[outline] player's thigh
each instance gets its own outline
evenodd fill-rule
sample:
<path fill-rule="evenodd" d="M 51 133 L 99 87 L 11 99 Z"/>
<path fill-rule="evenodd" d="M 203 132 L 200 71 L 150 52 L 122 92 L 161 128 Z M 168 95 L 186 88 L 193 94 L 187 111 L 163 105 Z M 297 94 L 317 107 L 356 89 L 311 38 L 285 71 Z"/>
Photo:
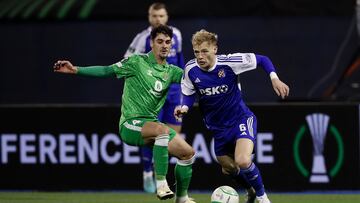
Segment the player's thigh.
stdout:
<path fill-rule="evenodd" d="M 130 119 L 126 121 L 120 126 L 120 136 L 123 142 L 124 142 L 129 145 L 138 146 L 143 146 L 145 143 L 141 133 L 143 126 L 146 122 L 146 120 L 136 119 Z"/>
<path fill-rule="evenodd" d="M 170 132 L 169 127 L 168 127 L 162 123 L 158 122 L 154 122 L 150 121 L 152 122 L 146 122 L 143 126 L 141 133 L 145 143 L 147 144 L 149 143 L 153 143 L 156 137 L 160 135 L 169 135 Z"/>
<path fill-rule="evenodd" d="M 146 122 L 143 127 L 141 132 L 142 134 L 142 136 L 145 142 L 145 144 L 153 144 L 157 136 L 165 135 L 169 135 L 169 141 L 170 141 L 175 137 L 176 133 L 173 129 L 162 123 L 158 122 Z"/>
<path fill-rule="evenodd" d="M 168 149 L 170 154 L 176 157 L 181 160 L 186 160 L 192 158 L 195 153 L 193 149 L 182 137 L 177 134 L 175 136 L 169 143 Z"/>
<path fill-rule="evenodd" d="M 217 156 L 217 159 L 219 163 L 222 167 L 222 170 L 224 174 L 231 174 L 237 172 L 238 168 L 238 167 L 235 162 L 232 156 L 226 155 L 222 155 L 224 156 Z"/>
<path fill-rule="evenodd" d="M 235 162 L 238 166 L 242 168 L 246 168 L 251 164 L 252 160 L 252 153 L 254 148 L 254 144 L 252 140 L 246 138 L 242 138 L 237 140 L 235 150 Z"/>

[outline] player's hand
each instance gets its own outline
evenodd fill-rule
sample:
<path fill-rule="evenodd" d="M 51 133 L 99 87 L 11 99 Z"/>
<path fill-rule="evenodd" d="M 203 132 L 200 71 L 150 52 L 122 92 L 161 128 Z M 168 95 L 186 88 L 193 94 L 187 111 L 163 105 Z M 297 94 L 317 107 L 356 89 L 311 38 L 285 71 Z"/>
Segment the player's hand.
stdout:
<path fill-rule="evenodd" d="M 64 60 L 61 60 L 57 61 L 54 65 L 53 70 L 54 68 L 54 72 L 57 72 L 71 74 L 76 74 L 77 72 L 77 67 L 73 66 L 69 61 Z"/>
<path fill-rule="evenodd" d="M 177 121 L 181 122 L 183 117 L 183 115 L 187 113 L 189 109 L 187 105 L 179 105 L 175 107 L 174 111 L 174 115 Z"/>
<path fill-rule="evenodd" d="M 272 83 L 274 91 L 275 91 L 278 96 L 281 96 L 282 100 L 283 99 L 289 95 L 289 89 L 288 85 L 287 85 L 280 80 L 276 78 L 274 78 L 273 80 L 272 78 Z"/>

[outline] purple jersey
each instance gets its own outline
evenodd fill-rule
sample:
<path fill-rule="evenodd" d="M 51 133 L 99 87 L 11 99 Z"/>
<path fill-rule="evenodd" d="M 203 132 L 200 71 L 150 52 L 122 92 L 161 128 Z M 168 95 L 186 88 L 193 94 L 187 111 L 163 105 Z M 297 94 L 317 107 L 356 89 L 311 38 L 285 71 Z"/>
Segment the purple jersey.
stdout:
<path fill-rule="evenodd" d="M 242 94 L 238 82 L 238 75 L 243 72 L 255 69 L 257 64 L 255 54 L 251 53 L 234 53 L 236 54 L 222 55 L 217 55 L 215 65 L 208 70 L 201 69 L 195 59 L 188 62 L 185 68 L 185 72 L 182 81 L 182 93 L 186 95 L 192 95 L 197 92 L 199 99 L 199 104 L 206 126 L 211 130 L 222 130 L 235 126 L 241 119 L 254 115 L 245 104 L 242 98 Z"/>

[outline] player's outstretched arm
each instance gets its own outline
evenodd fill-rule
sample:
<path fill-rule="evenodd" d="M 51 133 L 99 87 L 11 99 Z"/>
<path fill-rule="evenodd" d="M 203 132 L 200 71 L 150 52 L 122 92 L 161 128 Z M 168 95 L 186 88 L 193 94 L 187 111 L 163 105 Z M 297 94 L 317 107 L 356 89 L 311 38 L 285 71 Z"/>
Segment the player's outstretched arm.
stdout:
<path fill-rule="evenodd" d="M 62 60 L 58 60 L 54 65 L 53 70 L 54 68 L 54 72 L 64 73 L 69 74 L 77 74 L 78 70 L 77 67 L 72 65 L 70 61 Z"/>
<path fill-rule="evenodd" d="M 272 81 L 272 85 L 274 90 L 279 97 L 280 95 L 282 99 L 283 99 L 289 95 L 289 87 L 279 79 L 278 78 L 274 78 L 270 81 Z"/>
<path fill-rule="evenodd" d="M 116 74 L 113 67 L 111 66 L 93 66 L 81 67 L 72 65 L 71 62 L 64 60 L 58 60 L 54 65 L 54 72 L 57 72 L 71 74 L 77 74 L 85 76 L 102 77 L 116 77 Z"/>

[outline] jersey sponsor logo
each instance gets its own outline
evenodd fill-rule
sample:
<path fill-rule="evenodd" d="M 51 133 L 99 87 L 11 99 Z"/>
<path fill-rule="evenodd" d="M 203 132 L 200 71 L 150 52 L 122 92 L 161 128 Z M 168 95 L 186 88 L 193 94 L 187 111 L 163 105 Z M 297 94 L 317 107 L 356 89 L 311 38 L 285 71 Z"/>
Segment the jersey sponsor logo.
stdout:
<path fill-rule="evenodd" d="M 157 97 L 161 97 L 162 95 L 163 86 L 161 82 L 158 80 L 156 80 L 154 86 L 154 90 L 152 89 L 151 88 L 150 93 Z"/>
<path fill-rule="evenodd" d="M 220 78 L 224 78 L 226 75 L 224 69 L 220 69 L 222 70 L 219 70 L 218 75 Z"/>
<path fill-rule="evenodd" d="M 157 97 L 161 97 L 161 92 L 157 92 L 153 90 L 150 90 L 150 93 Z"/>
<path fill-rule="evenodd" d="M 220 85 L 222 86 L 211 87 L 203 89 L 199 89 L 201 95 L 206 95 L 208 96 L 213 95 L 217 95 L 222 93 L 226 93 L 228 90 L 228 86 L 226 85 Z"/>

